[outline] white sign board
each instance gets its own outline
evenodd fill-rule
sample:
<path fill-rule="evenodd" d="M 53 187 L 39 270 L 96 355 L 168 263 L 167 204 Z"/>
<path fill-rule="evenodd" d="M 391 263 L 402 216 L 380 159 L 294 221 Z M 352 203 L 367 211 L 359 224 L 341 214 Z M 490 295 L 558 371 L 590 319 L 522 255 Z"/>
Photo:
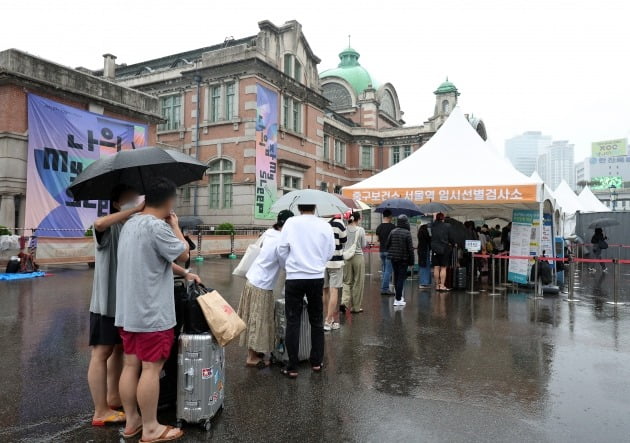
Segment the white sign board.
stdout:
<path fill-rule="evenodd" d="M 481 249 L 481 241 L 479 240 L 466 240 L 465 243 L 465 249 L 469 252 L 479 252 Z"/>

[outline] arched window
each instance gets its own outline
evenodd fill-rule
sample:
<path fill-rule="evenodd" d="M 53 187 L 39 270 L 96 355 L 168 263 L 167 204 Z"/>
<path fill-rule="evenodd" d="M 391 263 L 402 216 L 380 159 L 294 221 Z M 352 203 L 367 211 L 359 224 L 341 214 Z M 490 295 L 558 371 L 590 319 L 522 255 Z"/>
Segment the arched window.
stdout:
<path fill-rule="evenodd" d="M 233 162 L 227 159 L 221 158 L 211 162 L 208 167 L 207 174 L 209 178 L 209 207 L 213 209 L 224 209 L 232 207 L 233 197 L 233 191 L 232 187 L 234 170 L 234 166 Z"/>
<path fill-rule="evenodd" d="M 450 111 L 450 104 L 448 100 L 444 100 L 442 103 L 442 110 L 443 114 L 448 114 Z"/>
<path fill-rule="evenodd" d="M 396 119 L 396 114 L 395 103 L 392 94 L 386 90 L 382 97 L 381 104 L 381 110 L 391 117 Z"/>
<path fill-rule="evenodd" d="M 352 106 L 352 98 L 349 91 L 341 84 L 331 82 L 326 84 L 322 87 L 323 95 L 327 99 L 331 102 L 330 107 L 333 110 L 346 109 Z"/>

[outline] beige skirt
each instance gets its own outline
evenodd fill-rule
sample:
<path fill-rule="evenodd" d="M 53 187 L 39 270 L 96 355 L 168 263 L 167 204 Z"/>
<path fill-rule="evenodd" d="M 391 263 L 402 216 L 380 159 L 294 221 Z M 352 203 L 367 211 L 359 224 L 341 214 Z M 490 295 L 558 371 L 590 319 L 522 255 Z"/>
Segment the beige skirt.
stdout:
<path fill-rule="evenodd" d="M 238 309 L 238 314 L 248 327 L 240 337 L 240 345 L 259 353 L 268 353 L 273 349 L 275 336 L 274 311 L 275 300 L 272 290 L 265 290 L 258 288 L 247 282 L 242 292 Z"/>

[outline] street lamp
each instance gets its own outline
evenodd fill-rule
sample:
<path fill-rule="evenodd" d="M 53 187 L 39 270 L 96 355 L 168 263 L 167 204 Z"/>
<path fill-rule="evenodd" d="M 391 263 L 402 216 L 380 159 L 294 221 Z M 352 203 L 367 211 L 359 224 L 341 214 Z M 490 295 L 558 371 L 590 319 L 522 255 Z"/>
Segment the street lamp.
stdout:
<path fill-rule="evenodd" d="M 615 185 L 611 185 L 609 188 L 610 194 L 610 198 L 612 211 L 615 211 L 616 209 L 616 203 L 618 195 L 617 190 L 616 192 L 616 187 Z"/>

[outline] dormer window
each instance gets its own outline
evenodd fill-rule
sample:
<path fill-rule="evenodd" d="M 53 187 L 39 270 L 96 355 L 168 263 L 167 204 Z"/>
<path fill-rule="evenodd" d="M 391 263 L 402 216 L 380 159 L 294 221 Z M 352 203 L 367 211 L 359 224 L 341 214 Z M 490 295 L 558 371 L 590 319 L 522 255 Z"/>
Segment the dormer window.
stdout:
<path fill-rule="evenodd" d="M 302 82 L 302 66 L 298 59 L 292 54 L 284 54 L 284 60 L 283 73 L 293 78 L 298 82 Z"/>

